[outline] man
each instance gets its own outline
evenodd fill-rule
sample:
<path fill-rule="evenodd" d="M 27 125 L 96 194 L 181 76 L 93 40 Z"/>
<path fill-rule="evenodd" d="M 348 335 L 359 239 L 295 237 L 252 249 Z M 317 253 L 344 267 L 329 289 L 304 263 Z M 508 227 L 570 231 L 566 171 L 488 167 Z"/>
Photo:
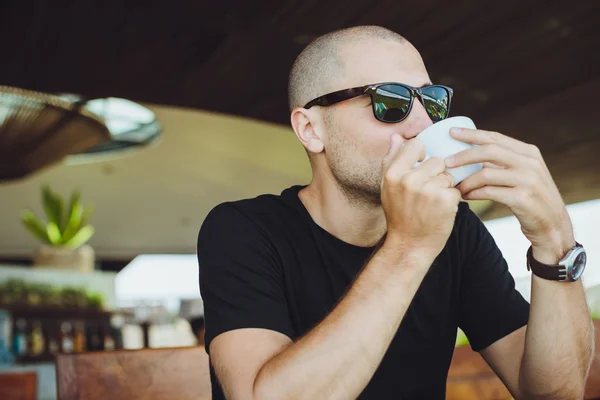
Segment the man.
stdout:
<path fill-rule="evenodd" d="M 314 178 L 307 187 L 293 186 L 278 196 L 268 195 L 219 205 L 209 213 L 198 236 L 201 293 L 205 303 L 206 345 L 211 360 L 214 398 L 243 399 L 372 399 L 395 398 L 444 399 L 447 374 L 454 348 L 457 327 L 464 329 L 474 350 L 478 350 L 516 398 L 581 398 L 593 350 L 592 329 L 581 280 L 565 282 L 532 276 L 531 308 L 516 290 L 505 261 L 485 227 L 461 199 L 490 199 L 506 204 L 520 221 L 523 232 L 532 243 L 532 261 L 554 265 L 572 250 L 580 253 L 565 206 L 537 148 L 494 132 L 466 130 L 455 133 L 456 139 L 480 145 L 446 160 L 432 158 L 413 169 L 425 156 L 424 145 L 414 136 L 449 113 L 450 88 L 433 86 L 418 51 L 399 35 L 381 27 L 363 26 L 333 32 L 315 40 L 299 55 L 290 73 L 289 94 L 292 127 L 309 155 Z M 484 161 L 486 167 L 455 187 L 445 168 Z"/>

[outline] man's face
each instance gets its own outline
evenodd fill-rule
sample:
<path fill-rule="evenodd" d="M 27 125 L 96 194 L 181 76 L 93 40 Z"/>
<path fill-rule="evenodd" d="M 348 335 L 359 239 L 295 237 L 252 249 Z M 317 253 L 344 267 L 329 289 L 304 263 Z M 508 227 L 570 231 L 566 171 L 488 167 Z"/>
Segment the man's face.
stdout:
<path fill-rule="evenodd" d="M 324 109 L 325 131 L 323 137 L 326 158 L 333 175 L 346 193 L 351 196 L 366 199 L 377 204 L 380 202 L 380 188 L 382 176 L 382 160 L 389 148 L 391 136 L 395 132 L 407 140 L 413 138 L 432 123 L 421 103 L 415 98 L 410 115 L 399 123 L 384 123 L 377 120 L 373 115 L 370 95 L 367 95 L 345 101 Z M 384 82 L 397 82 L 419 87 L 431 82 L 419 53 L 407 42 L 380 41 L 359 42 L 342 48 L 341 55 L 344 65 L 344 69 L 336 90 Z"/>

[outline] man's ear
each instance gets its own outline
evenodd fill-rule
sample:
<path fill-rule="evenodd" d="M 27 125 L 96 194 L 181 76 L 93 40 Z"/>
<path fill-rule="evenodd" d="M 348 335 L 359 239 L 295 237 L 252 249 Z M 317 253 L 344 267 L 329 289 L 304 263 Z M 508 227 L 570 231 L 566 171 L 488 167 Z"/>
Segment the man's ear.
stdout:
<path fill-rule="evenodd" d="M 319 153 L 323 151 L 324 147 L 318 122 L 319 117 L 314 110 L 308 110 L 301 107 L 296 107 L 291 114 L 291 125 L 297 137 L 304 147 L 311 153 Z"/>

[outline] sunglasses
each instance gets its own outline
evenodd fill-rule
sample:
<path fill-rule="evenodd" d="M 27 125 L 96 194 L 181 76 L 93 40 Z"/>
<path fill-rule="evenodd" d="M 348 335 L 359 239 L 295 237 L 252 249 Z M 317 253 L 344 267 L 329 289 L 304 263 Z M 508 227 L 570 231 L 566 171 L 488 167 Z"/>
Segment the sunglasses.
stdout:
<path fill-rule="evenodd" d="M 388 82 L 369 85 L 336 91 L 316 98 L 306 104 L 304 108 L 308 109 L 313 106 L 328 106 L 363 95 L 371 95 L 373 114 L 377 120 L 387 123 L 396 123 L 405 119 L 409 114 L 412 108 L 415 97 L 422 103 L 427 113 L 434 123 L 448 117 L 453 91 L 450 87 L 439 85 L 427 85 L 419 88 L 399 83 Z"/>

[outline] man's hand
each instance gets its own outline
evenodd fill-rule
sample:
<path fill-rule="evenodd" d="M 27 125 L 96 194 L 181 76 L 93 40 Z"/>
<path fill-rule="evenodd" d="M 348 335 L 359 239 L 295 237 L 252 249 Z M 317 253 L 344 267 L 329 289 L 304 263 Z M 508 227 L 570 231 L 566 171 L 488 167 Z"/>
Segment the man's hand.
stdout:
<path fill-rule="evenodd" d="M 545 259 L 550 263 L 557 262 L 548 260 L 553 254 L 556 259 L 562 258 L 569 248 L 575 244 L 571 222 L 564 203 L 538 148 L 496 132 L 466 129 L 452 129 L 451 136 L 458 140 L 477 145 L 446 159 L 446 166 L 452 168 L 475 163 L 484 163 L 483 169 L 465 179 L 458 187 L 464 198 L 468 200 L 490 199 L 508 206 L 520 222 L 522 231 L 532 244 L 534 255 L 539 254 L 541 263 Z"/>
<path fill-rule="evenodd" d="M 441 252 L 447 241 L 453 227 L 460 199 L 460 192 L 454 188 L 452 176 L 444 172 L 445 166 L 443 159 L 432 157 L 413 169 L 414 164 L 426 157 L 425 145 L 420 141 L 415 139 L 402 143 L 399 136 L 392 135 L 390 149 L 383 161 L 383 176 L 381 192 L 381 199 L 387 222 L 387 240 L 396 241 L 410 248 L 417 248 L 423 250 L 434 258 Z"/>

